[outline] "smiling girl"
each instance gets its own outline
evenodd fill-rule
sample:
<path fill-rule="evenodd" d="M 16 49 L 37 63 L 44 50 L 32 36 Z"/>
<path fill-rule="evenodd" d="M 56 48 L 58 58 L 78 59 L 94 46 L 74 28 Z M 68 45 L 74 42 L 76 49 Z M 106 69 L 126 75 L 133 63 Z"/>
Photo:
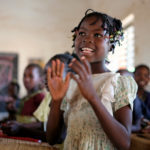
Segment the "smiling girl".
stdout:
<path fill-rule="evenodd" d="M 54 144 L 58 136 L 61 129 L 61 124 L 64 119 L 67 128 L 67 135 L 64 144 L 64 150 L 111 150 L 118 149 L 127 150 L 130 146 L 130 137 L 132 121 L 132 108 L 137 89 L 136 84 L 132 77 L 124 77 L 119 74 L 110 72 L 105 65 L 107 56 L 110 51 L 114 51 L 116 43 L 119 43 L 122 36 L 123 36 L 122 29 L 122 25 L 120 20 L 111 17 L 103 13 L 87 10 L 84 17 L 80 22 L 78 26 L 74 28 L 73 45 L 77 54 L 81 61 L 73 59 L 69 66 L 77 74 L 68 73 L 64 81 L 62 77 L 64 68 L 64 64 L 59 60 L 53 61 L 52 66 L 49 70 L 47 75 L 48 81 L 48 85 L 52 98 L 51 108 L 47 126 L 47 139 L 50 144 Z"/>

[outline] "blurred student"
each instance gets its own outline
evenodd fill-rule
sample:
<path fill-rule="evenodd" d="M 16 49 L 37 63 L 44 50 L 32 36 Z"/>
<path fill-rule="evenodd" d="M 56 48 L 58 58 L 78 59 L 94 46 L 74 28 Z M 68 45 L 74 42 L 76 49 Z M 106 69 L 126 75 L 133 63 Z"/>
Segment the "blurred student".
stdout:
<path fill-rule="evenodd" d="M 34 112 L 38 107 L 44 98 L 45 95 L 42 88 L 43 88 L 43 70 L 39 65 L 35 64 L 29 64 L 25 69 L 24 73 L 24 77 L 23 79 L 25 87 L 27 91 L 27 96 L 24 97 L 21 101 L 21 102 L 16 121 L 12 121 L 8 122 L 2 128 L 4 133 L 11 136 L 25 136 L 34 137 L 34 136 L 38 138 L 39 133 L 35 132 L 37 131 L 32 131 L 32 129 L 42 129 L 42 127 L 41 122 L 37 121 L 33 114 Z M 39 132 L 41 131 L 39 130 L 38 130 Z M 30 136 L 29 134 L 30 132 Z"/>
<path fill-rule="evenodd" d="M 33 118 L 33 113 L 38 107 L 42 101 L 45 95 L 43 91 L 43 69 L 37 64 L 30 64 L 25 68 L 23 80 L 25 88 L 26 88 L 27 92 L 27 94 L 21 101 L 20 107 L 18 113 L 19 115 L 18 120 L 22 122 L 27 121 L 32 122 L 32 119 L 29 118 Z M 24 118 L 24 120 L 21 119 Z"/>
<path fill-rule="evenodd" d="M 8 85 L 8 94 L 6 98 L 6 110 L 7 110 L 9 115 L 8 116 L 7 118 L 3 118 L 5 119 L 1 121 L 1 123 L 4 122 L 12 120 L 16 120 L 16 116 L 17 110 L 19 106 L 20 101 L 19 94 L 20 87 L 18 83 L 14 80 L 12 80 Z"/>
<path fill-rule="evenodd" d="M 146 91 L 145 88 L 147 85 L 150 79 L 150 68 L 147 66 L 143 64 L 139 65 L 135 68 L 134 76 L 135 80 L 137 83 L 138 87 L 137 96 L 134 102 L 133 117 L 133 121 L 132 132 L 138 132 L 143 130 L 144 129 L 145 131 L 145 127 L 149 124 L 150 118 L 150 92 Z"/>

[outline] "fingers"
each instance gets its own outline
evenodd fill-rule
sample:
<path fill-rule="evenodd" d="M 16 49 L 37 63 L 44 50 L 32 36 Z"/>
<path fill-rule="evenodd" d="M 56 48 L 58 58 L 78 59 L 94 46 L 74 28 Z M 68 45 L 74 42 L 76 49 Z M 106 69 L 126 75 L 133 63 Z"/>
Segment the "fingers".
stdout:
<path fill-rule="evenodd" d="M 52 70 L 49 66 L 47 72 L 47 79 L 48 83 L 49 83 L 51 79 L 51 74 Z"/>
<path fill-rule="evenodd" d="M 59 77 L 63 77 L 64 66 L 65 66 L 63 62 L 62 62 L 58 59 L 56 59 L 56 75 Z"/>
<path fill-rule="evenodd" d="M 56 75 L 59 76 L 60 76 L 60 71 L 61 65 L 60 67 L 61 63 L 59 59 L 56 59 Z"/>
<path fill-rule="evenodd" d="M 65 67 L 64 63 L 62 62 L 58 59 L 52 61 L 51 72 L 50 71 L 51 75 L 52 78 L 56 76 L 61 77 L 63 76 L 64 67 Z"/>
<path fill-rule="evenodd" d="M 87 72 L 90 74 L 91 74 L 91 67 L 89 63 L 84 56 L 80 58 L 82 59 L 81 60 L 85 67 Z"/>
<path fill-rule="evenodd" d="M 70 67 L 78 74 L 81 79 L 85 79 L 84 78 L 86 74 L 86 71 L 82 64 L 78 61 L 75 59 L 73 59 L 71 63 L 69 64 L 69 68 Z"/>
<path fill-rule="evenodd" d="M 52 77 L 55 77 L 56 75 L 56 63 L 53 59 L 52 62 L 52 70 L 51 74 L 52 72 Z"/>
<path fill-rule="evenodd" d="M 84 58 L 86 57 L 82 57 L 81 60 L 82 63 L 81 64 L 78 60 L 74 59 L 72 61 L 69 65 L 69 67 L 73 69 L 79 76 L 81 79 L 82 80 L 83 80 L 89 75 L 87 74 L 91 74 L 91 70 L 90 65 L 86 59 Z"/>
<path fill-rule="evenodd" d="M 79 84 L 81 80 L 75 75 L 72 73 L 71 72 L 71 77 Z"/>

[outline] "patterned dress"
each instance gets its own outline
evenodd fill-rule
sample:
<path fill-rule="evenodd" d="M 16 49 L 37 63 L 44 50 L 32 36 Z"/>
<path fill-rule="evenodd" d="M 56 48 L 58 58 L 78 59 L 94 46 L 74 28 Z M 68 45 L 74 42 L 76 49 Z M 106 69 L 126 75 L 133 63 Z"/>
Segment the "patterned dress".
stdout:
<path fill-rule="evenodd" d="M 81 95 L 78 87 L 76 82 L 73 80 L 71 80 L 69 88 L 66 97 L 61 106 L 61 109 L 65 111 L 64 116 L 65 122 L 67 126 L 67 134 L 66 138 L 64 142 L 64 150 L 114 150 L 116 149 L 112 144 L 103 130 L 100 123 L 91 106 L 85 98 Z M 93 84 L 102 102 L 110 114 L 113 116 L 114 112 L 121 108 L 122 107 L 128 105 L 130 105 L 131 109 L 133 109 L 133 101 L 136 95 L 137 90 L 137 86 L 135 82 L 132 77 L 128 77 L 120 76 L 119 74 L 108 72 L 100 74 L 95 74 L 92 76 L 93 80 Z"/>

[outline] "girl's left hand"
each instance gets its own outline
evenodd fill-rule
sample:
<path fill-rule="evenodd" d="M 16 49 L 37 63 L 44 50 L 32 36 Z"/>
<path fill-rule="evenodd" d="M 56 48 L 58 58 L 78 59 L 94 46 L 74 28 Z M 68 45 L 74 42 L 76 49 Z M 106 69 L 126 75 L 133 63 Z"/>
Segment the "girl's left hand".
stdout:
<path fill-rule="evenodd" d="M 79 60 L 73 59 L 72 61 L 69 65 L 69 67 L 73 69 L 78 75 L 80 77 L 75 76 L 77 75 L 71 74 L 72 78 L 76 81 L 79 87 L 81 94 L 89 101 L 93 99 L 96 95 L 96 92 L 93 86 L 91 72 L 91 68 L 89 63 L 86 59 L 85 57 L 81 57 L 81 62 L 77 61 Z"/>

